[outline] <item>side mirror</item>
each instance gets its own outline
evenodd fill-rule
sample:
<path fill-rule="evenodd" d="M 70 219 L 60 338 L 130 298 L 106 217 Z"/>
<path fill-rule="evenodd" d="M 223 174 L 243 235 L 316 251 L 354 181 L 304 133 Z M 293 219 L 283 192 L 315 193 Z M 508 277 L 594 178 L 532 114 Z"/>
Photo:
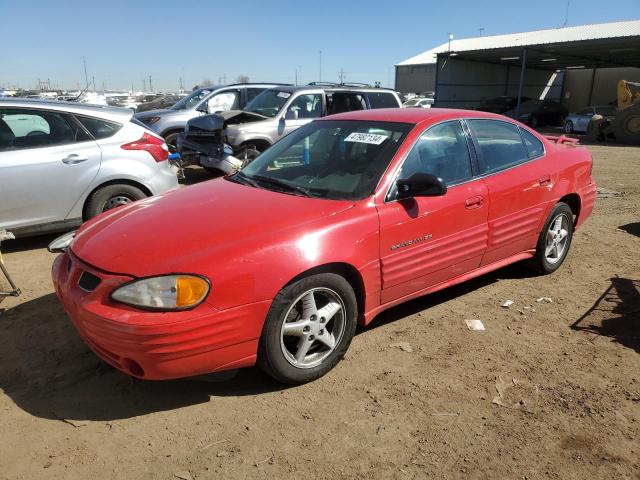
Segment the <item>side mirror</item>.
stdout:
<path fill-rule="evenodd" d="M 285 120 L 297 120 L 298 118 L 298 111 L 296 110 L 288 110 L 285 115 Z"/>
<path fill-rule="evenodd" d="M 447 193 L 447 188 L 441 179 L 433 175 L 424 173 L 416 173 L 407 179 L 401 179 L 396 182 L 398 193 L 398 199 L 403 199 L 424 196 L 441 196 Z"/>

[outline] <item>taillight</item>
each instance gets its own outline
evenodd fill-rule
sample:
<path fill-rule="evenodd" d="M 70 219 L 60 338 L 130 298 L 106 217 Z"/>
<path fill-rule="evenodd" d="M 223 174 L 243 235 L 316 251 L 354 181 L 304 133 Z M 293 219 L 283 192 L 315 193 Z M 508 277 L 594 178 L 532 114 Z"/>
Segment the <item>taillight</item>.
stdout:
<path fill-rule="evenodd" d="M 143 150 L 149 152 L 157 163 L 167 160 L 169 153 L 166 145 L 163 139 L 156 137 L 145 132 L 142 137 L 138 140 L 128 143 L 122 145 L 121 148 L 125 150 Z"/>

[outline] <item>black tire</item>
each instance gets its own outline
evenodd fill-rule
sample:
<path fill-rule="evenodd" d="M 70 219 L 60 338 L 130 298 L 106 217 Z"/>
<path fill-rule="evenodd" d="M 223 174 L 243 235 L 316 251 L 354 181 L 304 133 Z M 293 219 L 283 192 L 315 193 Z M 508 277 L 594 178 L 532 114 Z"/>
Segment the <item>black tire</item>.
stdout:
<path fill-rule="evenodd" d="M 572 121 L 569 120 L 565 122 L 564 128 L 564 132 L 567 133 L 573 133 L 574 130 Z"/>
<path fill-rule="evenodd" d="M 573 212 L 567 203 L 559 202 L 553 209 L 544 225 L 539 237 L 535 255 L 532 259 L 530 264 L 533 269 L 542 274 L 550 274 L 559 268 L 565 260 L 570 249 L 574 227 L 574 221 Z M 568 220 L 567 239 L 562 255 L 557 258 L 553 262 L 548 259 L 546 254 L 548 233 L 551 226 L 560 216 L 564 216 Z"/>
<path fill-rule="evenodd" d="M 259 343 L 258 356 L 258 366 L 279 382 L 290 384 L 300 384 L 315 380 L 330 371 L 340 360 L 347 350 L 355 333 L 358 313 L 355 294 L 351 286 L 342 276 L 331 273 L 324 273 L 307 277 L 297 281 L 283 288 L 275 298 L 267 315 Z M 342 332 L 333 349 L 318 365 L 304 368 L 294 366 L 284 353 L 284 343 L 282 335 L 283 324 L 289 311 L 295 312 L 295 305 L 302 296 L 315 289 L 324 289 L 338 295 L 344 307 L 344 315 L 340 317 L 343 324 Z M 332 320 L 325 324 L 327 330 Z M 324 319 L 316 319 L 316 322 Z"/>
<path fill-rule="evenodd" d="M 112 184 L 100 188 L 91 194 L 87 202 L 87 206 L 85 212 L 86 220 L 113 208 L 148 197 L 140 188 L 127 184 Z"/>

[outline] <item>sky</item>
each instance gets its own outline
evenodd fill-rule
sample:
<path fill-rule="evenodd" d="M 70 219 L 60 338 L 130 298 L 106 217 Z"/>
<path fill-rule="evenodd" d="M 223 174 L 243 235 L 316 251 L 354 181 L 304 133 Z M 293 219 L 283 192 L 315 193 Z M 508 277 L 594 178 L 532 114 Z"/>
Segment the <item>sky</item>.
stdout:
<path fill-rule="evenodd" d="M 567 14 L 567 0 L 394 0 L 296 0 L 170 0 L 141 1 L 137 0 L 32 0 L 28 1 L 0 0 L 0 35 L 3 45 L 0 63 L 0 87 L 35 88 L 39 79 L 61 89 L 74 89 L 85 85 L 83 61 L 85 57 L 89 81 L 94 78 L 97 89 L 148 89 L 149 75 L 155 90 L 176 91 L 181 79 L 186 90 L 208 79 L 215 84 L 225 80 L 228 84 L 244 74 L 253 82 L 293 82 L 328 81 L 338 81 L 341 70 L 345 81 L 373 83 L 378 80 L 384 86 L 393 85 L 394 64 L 446 42 L 450 31 L 457 38 L 485 35 L 493 35 L 549 28 L 636 19 L 640 18 L 640 0 L 570 0 Z"/>

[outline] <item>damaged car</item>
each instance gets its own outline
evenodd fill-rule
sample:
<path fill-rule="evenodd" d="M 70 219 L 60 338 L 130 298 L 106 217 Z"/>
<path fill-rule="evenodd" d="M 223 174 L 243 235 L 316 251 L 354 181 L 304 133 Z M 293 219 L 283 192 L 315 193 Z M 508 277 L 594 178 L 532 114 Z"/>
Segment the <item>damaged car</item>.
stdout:
<path fill-rule="evenodd" d="M 218 113 L 216 121 L 205 121 L 201 118 L 189 121 L 184 131 L 178 138 L 178 151 L 184 164 L 198 164 L 211 171 L 228 174 L 249 163 L 270 146 L 281 138 L 313 120 L 329 115 L 353 111 L 383 108 L 400 108 L 401 104 L 398 94 L 393 90 L 381 88 L 341 85 L 326 87 L 315 85 L 302 86 L 304 87 L 283 86 L 267 90 L 258 95 L 242 110 L 232 110 Z M 205 129 L 219 128 L 213 131 Z"/>

